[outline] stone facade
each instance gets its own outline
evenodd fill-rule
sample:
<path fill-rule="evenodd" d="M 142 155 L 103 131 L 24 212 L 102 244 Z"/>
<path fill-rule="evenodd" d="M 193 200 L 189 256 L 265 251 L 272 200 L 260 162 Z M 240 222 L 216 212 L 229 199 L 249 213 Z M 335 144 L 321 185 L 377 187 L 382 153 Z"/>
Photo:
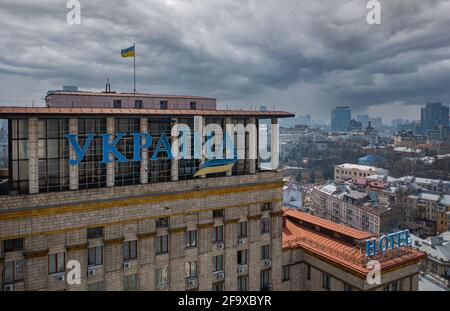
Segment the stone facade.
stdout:
<path fill-rule="evenodd" d="M 213 284 L 223 282 L 225 290 L 236 290 L 238 273 L 237 266 L 237 250 L 248 249 L 248 263 L 244 274 L 248 276 L 248 290 L 260 290 L 260 271 L 267 268 L 267 264 L 260 259 L 261 245 L 270 245 L 270 282 L 274 290 L 281 288 L 282 232 L 282 175 L 278 172 L 265 172 L 252 175 L 226 177 L 109 188 L 0 197 L 0 240 L 22 239 L 23 245 L 20 250 L 8 251 L 0 250 L 0 274 L 5 270 L 5 265 L 12 261 L 23 262 L 23 279 L 14 281 L 12 290 L 86 290 L 98 287 L 107 290 L 121 290 L 136 276 L 136 290 L 212 290 Z M 67 276 L 71 269 L 67 268 L 63 273 L 50 274 L 49 256 L 64 252 L 65 265 L 72 260 L 78 260 L 81 268 L 81 285 L 70 285 L 60 275 Z M 102 247 L 102 263 L 88 268 L 88 248 Z M 128 241 L 137 241 L 137 255 L 135 259 L 124 261 L 124 244 Z M 156 238 L 168 234 L 168 253 L 156 254 Z M 213 226 L 223 225 L 223 248 L 212 242 Z M 238 243 L 237 227 L 241 221 L 248 221 L 248 235 L 243 243 Z M 223 275 L 212 271 L 212 256 L 224 255 Z M 198 273 L 187 281 L 185 273 L 185 263 L 196 260 Z M 157 268 L 168 268 L 168 283 L 156 285 L 156 272 Z M 185 231 L 197 230 L 196 247 L 185 247 Z M 87 229 L 103 227 L 102 237 L 88 238 Z M 260 223 L 265 218 L 270 218 L 271 228 L 269 233 L 261 234 Z M 169 219 L 168 227 L 158 228 L 156 223 L 162 216 Z M 213 217 L 213 210 L 224 210 L 223 217 Z M 271 203 L 271 209 L 262 211 L 261 206 L 265 203 Z M 95 275 L 87 271 L 95 269 Z"/>

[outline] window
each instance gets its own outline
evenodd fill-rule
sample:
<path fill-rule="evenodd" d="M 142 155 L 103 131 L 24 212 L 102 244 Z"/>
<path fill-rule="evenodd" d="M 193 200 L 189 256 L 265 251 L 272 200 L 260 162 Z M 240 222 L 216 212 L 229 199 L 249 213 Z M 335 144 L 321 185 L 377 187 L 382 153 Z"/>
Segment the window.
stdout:
<path fill-rule="evenodd" d="M 197 230 L 192 230 L 190 231 L 186 231 L 185 234 L 185 247 L 188 248 L 192 247 L 196 247 L 197 243 Z"/>
<path fill-rule="evenodd" d="M 169 235 L 164 235 L 162 236 L 157 236 L 155 241 L 156 241 L 155 249 L 156 255 L 169 253 L 168 252 Z"/>
<path fill-rule="evenodd" d="M 185 277 L 188 278 L 192 278 L 197 276 L 197 261 L 189 261 L 191 262 L 186 262 L 185 267 Z"/>
<path fill-rule="evenodd" d="M 353 289 L 351 285 L 347 283 L 344 283 L 344 291 L 353 291 Z"/>
<path fill-rule="evenodd" d="M 213 256 L 213 272 L 223 271 L 223 255 L 219 255 L 217 256 Z"/>
<path fill-rule="evenodd" d="M 213 218 L 220 218 L 224 217 L 224 209 L 219 209 L 221 210 L 213 210 Z"/>
<path fill-rule="evenodd" d="M 135 100 L 135 108 L 138 109 L 142 109 L 143 107 L 143 101 L 141 100 Z"/>
<path fill-rule="evenodd" d="M 160 268 L 156 269 L 155 273 L 155 277 L 156 287 L 163 287 L 167 285 L 168 283 L 168 268 L 166 267 L 162 267 L 164 268 Z"/>
<path fill-rule="evenodd" d="M 168 101 L 160 101 L 160 109 L 162 109 L 167 110 L 168 108 Z"/>
<path fill-rule="evenodd" d="M 306 266 L 306 272 L 307 280 L 311 280 L 311 267 L 308 263 Z"/>
<path fill-rule="evenodd" d="M 263 218 L 261 221 L 261 234 L 270 233 L 270 218 Z"/>
<path fill-rule="evenodd" d="M 22 281 L 23 279 L 23 260 L 19 260 L 15 261 L 12 261 L 6 262 L 4 270 L 4 283 L 5 285 L 9 284 L 13 284 L 15 282 Z"/>
<path fill-rule="evenodd" d="M 282 268 L 282 281 L 286 281 L 290 280 L 290 266 L 288 265 L 284 265 Z"/>
<path fill-rule="evenodd" d="M 237 290 L 240 291 L 248 291 L 248 276 L 246 275 L 244 276 L 239 276 L 237 280 Z"/>
<path fill-rule="evenodd" d="M 20 250 L 24 249 L 23 248 L 23 238 L 17 238 L 19 239 L 4 240 L 3 242 L 3 246 L 4 252 L 10 252 Z"/>
<path fill-rule="evenodd" d="M 169 225 L 169 218 L 165 217 L 164 218 L 160 218 L 156 220 L 156 228 L 167 228 Z"/>
<path fill-rule="evenodd" d="M 133 241 L 128 241 L 124 243 L 123 248 L 123 256 L 124 262 L 137 259 L 137 241 L 135 240 Z"/>
<path fill-rule="evenodd" d="M 331 287 L 331 278 L 329 274 L 324 272 L 322 272 L 322 284 L 323 288 L 324 288 L 329 290 Z"/>
<path fill-rule="evenodd" d="M 223 226 L 221 225 L 222 226 L 217 226 L 213 227 L 213 242 L 223 242 Z"/>
<path fill-rule="evenodd" d="M 260 286 L 261 290 L 268 290 L 271 288 L 270 279 L 270 269 L 268 269 L 260 272 Z"/>
<path fill-rule="evenodd" d="M 261 260 L 265 260 L 270 259 L 270 245 L 265 245 L 261 246 Z"/>
<path fill-rule="evenodd" d="M 266 202 L 268 203 L 263 203 L 261 206 L 261 212 L 267 211 L 271 211 L 272 209 L 272 202 Z"/>
<path fill-rule="evenodd" d="M 194 101 L 192 102 L 190 102 L 190 110 L 196 110 L 196 102 Z"/>
<path fill-rule="evenodd" d="M 102 265 L 103 263 L 103 246 L 97 246 L 99 247 L 94 247 L 88 248 L 88 266 L 95 266 Z"/>
<path fill-rule="evenodd" d="M 247 221 L 243 221 L 238 223 L 238 234 L 237 232 L 238 239 L 247 238 Z"/>
<path fill-rule="evenodd" d="M 115 133 L 122 133 L 126 134 L 116 143 L 116 149 L 128 159 L 132 159 L 134 156 L 134 138 L 131 134 L 140 132 L 140 120 L 137 118 L 114 118 L 115 128 Z M 114 180 L 115 186 L 122 186 L 140 184 L 140 161 L 128 161 L 124 162 L 114 161 Z"/>
<path fill-rule="evenodd" d="M 11 119 L 9 123 L 11 128 L 11 139 L 10 146 L 12 154 L 9 160 L 9 164 L 11 171 L 11 191 L 23 194 L 27 194 L 29 190 L 28 149 L 28 119 Z"/>
<path fill-rule="evenodd" d="M 113 108 L 120 108 L 122 107 L 121 102 L 121 100 L 113 100 Z"/>
<path fill-rule="evenodd" d="M 237 252 L 237 265 L 246 265 L 248 261 L 248 250 L 242 250 Z"/>
<path fill-rule="evenodd" d="M 88 291 L 104 291 L 104 283 L 105 282 L 101 281 L 99 282 L 88 284 Z"/>
<path fill-rule="evenodd" d="M 137 289 L 137 274 L 133 274 L 131 275 L 125 276 L 123 281 L 124 283 L 124 291 L 132 291 Z"/>
<path fill-rule="evenodd" d="M 212 289 L 214 291 L 224 291 L 225 285 L 224 287 L 225 283 L 223 280 L 222 282 L 214 283 Z"/>
<path fill-rule="evenodd" d="M 60 273 L 64 272 L 65 270 L 65 254 L 63 251 L 62 253 L 54 254 L 48 256 L 49 262 L 49 274 Z"/>
<path fill-rule="evenodd" d="M 88 228 L 87 231 L 87 238 L 90 239 L 100 238 L 103 237 L 103 227 L 99 227 L 95 228 Z"/>

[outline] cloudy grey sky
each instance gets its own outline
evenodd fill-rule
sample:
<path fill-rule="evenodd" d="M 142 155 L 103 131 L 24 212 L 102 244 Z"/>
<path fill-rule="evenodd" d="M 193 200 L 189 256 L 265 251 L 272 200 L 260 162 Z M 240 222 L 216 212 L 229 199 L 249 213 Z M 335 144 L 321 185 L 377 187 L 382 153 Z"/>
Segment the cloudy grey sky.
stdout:
<path fill-rule="evenodd" d="M 59 89 L 63 85 L 77 85 L 86 90 L 103 90 L 106 77 L 110 77 L 113 91 L 132 91 L 132 58 L 120 58 L 120 50 L 136 42 L 138 91 L 161 93 L 203 95 L 217 97 L 221 106 L 248 108 L 263 105 L 302 114 L 310 113 L 315 118 L 329 119 L 330 111 L 336 105 L 350 105 L 355 116 L 363 112 L 384 117 L 387 122 L 396 117 L 419 119 L 419 105 L 432 101 L 450 102 L 450 1 L 438 0 L 382 0 L 382 25 L 368 25 L 366 21 L 366 0 L 251 0 L 148 0 L 144 1 L 130 0 L 81 0 L 81 25 L 70 25 L 66 23 L 67 0 L 0 0 L 0 104 L 27 105 L 34 101 L 39 102 L 48 89 Z"/>

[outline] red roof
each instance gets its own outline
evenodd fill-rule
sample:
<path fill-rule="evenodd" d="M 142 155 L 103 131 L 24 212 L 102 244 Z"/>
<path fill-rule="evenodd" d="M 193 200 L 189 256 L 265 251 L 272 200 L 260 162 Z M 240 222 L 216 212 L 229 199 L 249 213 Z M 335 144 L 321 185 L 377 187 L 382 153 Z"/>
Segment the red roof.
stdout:
<path fill-rule="evenodd" d="M 370 271 L 366 266 L 368 259 L 365 255 L 364 250 L 356 243 L 352 244 L 338 237 L 327 234 L 311 228 L 304 227 L 295 220 L 299 220 L 314 224 L 322 228 L 326 228 L 340 233 L 345 231 L 347 236 L 353 235 L 357 241 L 358 238 L 365 239 L 373 235 L 341 225 L 300 212 L 291 210 L 284 210 L 285 220 L 283 228 L 283 249 L 293 249 L 300 248 L 315 255 L 339 265 L 348 270 L 354 271 L 360 275 L 365 276 Z M 403 253 L 393 258 L 386 256 L 386 259 L 380 262 L 382 270 L 393 268 L 407 264 L 412 264 L 426 257 L 425 253 L 408 248 L 400 249 Z"/>
<path fill-rule="evenodd" d="M 264 111 L 226 110 L 184 110 L 145 109 L 101 108 L 67 108 L 31 107 L 0 107 L 0 116 L 25 115 L 128 115 L 141 116 L 145 115 L 168 116 L 207 116 L 254 117 L 258 117 L 262 118 L 267 117 L 275 117 L 279 118 L 290 117 L 294 117 L 295 115 L 289 112 L 277 111 Z"/>

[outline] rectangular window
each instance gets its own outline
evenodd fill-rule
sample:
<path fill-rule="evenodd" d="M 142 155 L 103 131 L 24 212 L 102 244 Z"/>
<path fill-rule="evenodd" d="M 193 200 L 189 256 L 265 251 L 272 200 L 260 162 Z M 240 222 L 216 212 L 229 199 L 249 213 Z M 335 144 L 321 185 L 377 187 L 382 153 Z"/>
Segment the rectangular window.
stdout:
<path fill-rule="evenodd" d="M 261 212 L 267 211 L 271 211 L 272 209 L 272 202 L 266 202 L 268 203 L 263 203 L 261 206 Z"/>
<path fill-rule="evenodd" d="M 185 247 L 188 248 L 192 247 L 196 247 L 197 243 L 197 230 L 192 230 L 190 231 L 186 231 L 185 234 Z"/>
<path fill-rule="evenodd" d="M 268 269 L 260 272 L 260 289 L 263 290 L 269 290 L 270 288 L 270 269 Z"/>
<path fill-rule="evenodd" d="M 247 221 L 243 221 L 238 223 L 238 230 L 237 235 L 239 240 L 240 239 L 247 238 Z"/>
<path fill-rule="evenodd" d="M 4 252 L 9 252 L 21 250 L 23 249 L 23 238 L 17 238 L 19 239 L 4 240 L 3 242 L 3 246 Z"/>
<path fill-rule="evenodd" d="M 141 100 L 135 100 L 135 108 L 138 109 L 142 109 L 143 107 L 143 101 Z"/>
<path fill-rule="evenodd" d="M 11 155 L 9 159 L 9 165 L 11 172 L 10 180 L 11 192 L 16 193 L 26 194 L 29 192 L 28 159 L 28 119 L 10 119 L 11 142 L 10 140 Z"/>
<path fill-rule="evenodd" d="M 185 277 L 188 278 L 192 278 L 197 276 L 197 261 L 189 261 L 191 262 L 186 262 L 185 267 Z"/>
<path fill-rule="evenodd" d="M 161 236 L 157 236 L 155 242 L 156 243 L 155 248 L 156 255 L 169 253 L 168 252 L 169 245 L 169 237 L 168 235 L 165 235 Z"/>
<path fill-rule="evenodd" d="M 196 106 L 197 108 L 196 104 L 196 103 L 197 102 L 193 101 L 191 102 L 190 103 L 190 110 L 196 110 Z"/>
<path fill-rule="evenodd" d="M 123 281 L 124 283 L 124 291 L 133 291 L 137 289 L 137 274 L 133 274 L 131 275 L 125 276 Z"/>
<path fill-rule="evenodd" d="M 104 291 L 104 283 L 105 282 L 101 281 L 99 282 L 88 284 L 88 291 Z"/>
<path fill-rule="evenodd" d="M 223 226 L 221 225 L 222 226 L 217 226 L 213 227 L 213 242 L 223 242 Z"/>
<path fill-rule="evenodd" d="M 331 287 L 331 278 L 329 274 L 324 272 L 322 272 L 322 284 L 323 288 L 324 288 L 329 290 Z"/>
<path fill-rule="evenodd" d="M 134 156 L 134 140 L 133 133 L 137 133 L 140 132 L 140 122 L 139 118 L 114 118 L 115 133 L 124 133 L 124 135 L 115 145 L 117 150 L 128 159 L 132 159 Z M 124 162 L 114 161 L 114 182 L 115 186 L 122 186 L 140 184 L 140 161 L 128 161 Z"/>
<path fill-rule="evenodd" d="M 98 266 L 103 264 L 103 246 L 97 246 L 99 247 L 94 247 L 88 248 L 88 266 Z"/>
<path fill-rule="evenodd" d="M 265 245 L 261 246 L 261 260 L 266 260 L 270 259 L 270 245 Z"/>
<path fill-rule="evenodd" d="M 219 209 L 221 210 L 213 210 L 213 218 L 220 218 L 224 217 L 224 209 Z"/>
<path fill-rule="evenodd" d="M 248 276 L 246 275 L 244 276 L 239 276 L 237 280 L 237 290 L 240 291 L 248 291 Z"/>
<path fill-rule="evenodd" d="M 306 272 L 307 280 L 311 280 L 311 267 L 308 263 L 306 266 Z"/>
<path fill-rule="evenodd" d="M 60 273 L 64 272 L 65 270 L 65 253 L 63 252 L 55 254 L 53 254 L 48 256 L 49 264 L 49 274 Z"/>
<path fill-rule="evenodd" d="M 261 234 L 270 233 L 270 218 L 264 218 L 262 219 L 261 220 Z"/>
<path fill-rule="evenodd" d="M 122 100 L 113 100 L 113 108 L 122 108 L 121 101 Z"/>
<path fill-rule="evenodd" d="M 23 260 L 18 260 L 16 261 L 12 261 L 6 262 L 4 270 L 4 285 L 13 284 L 14 282 L 18 282 L 23 280 Z"/>
<path fill-rule="evenodd" d="M 90 239 L 100 238 L 103 237 L 103 227 L 98 227 L 94 228 L 88 228 L 87 231 L 87 238 Z"/>
<path fill-rule="evenodd" d="M 168 283 L 168 268 L 166 267 L 162 267 L 164 268 L 160 268 L 156 269 L 155 273 L 155 277 L 156 287 L 162 287 L 167 285 Z"/>
<path fill-rule="evenodd" d="M 160 101 L 160 109 L 162 109 L 167 110 L 168 108 L 168 101 Z"/>
<path fill-rule="evenodd" d="M 213 272 L 223 271 L 223 255 L 219 255 L 217 256 L 213 256 Z"/>
<path fill-rule="evenodd" d="M 290 266 L 288 265 L 284 265 L 282 268 L 282 281 L 286 281 L 290 280 Z"/>
<path fill-rule="evenodd" d="M 351 285 L 347 283 L 344 283 L 344 291 L 353 291 L 353 289 Z"/>
<path fill-rule="evenodd" d="M 160 218 L 156 220 L 156 228 L 165 228 L 169 227 L 169 218 L 167 217 L 163 217 L 165 218 Z"/>
<path fill-rule="evenodd" d="M 123 256 L 124 262 L 137 259 L 137 241 L 135 240 L 133 241 L 128 241 L 124 243 L 123 248 Z"/>
<path fill-rule="evenodd" d="M 224 291 L 225 285 L 224 287 L 225 283 L 223 280 L 222 282 L 214 283 L 212 289 L 214 291 Z"/>
<path fill-rule="evenodd" d="M 246 265 L 248 261 L 248 250 L 242 250 L 237 252 L 237 265 Z"/>

